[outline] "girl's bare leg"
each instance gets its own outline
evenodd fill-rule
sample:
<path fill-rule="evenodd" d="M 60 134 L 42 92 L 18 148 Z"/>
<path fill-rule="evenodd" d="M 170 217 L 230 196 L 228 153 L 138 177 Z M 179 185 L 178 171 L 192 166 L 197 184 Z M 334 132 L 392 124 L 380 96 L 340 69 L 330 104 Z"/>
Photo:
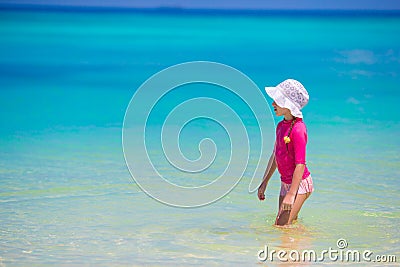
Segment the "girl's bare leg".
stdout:
<path fill-rule="evenodd" d="M 305 194 L 299 194 L 297 195 L 294 203 L 289 215 L 288 212 L 280 212 L 282 201 L 283 203 L 284 196 L 280 196 L 279 199 L 279 207 L 278 211 L 279 221 L 277 216 L 277 219 L 276 224 L 279 225 L 291 224 L 293 220 L 296 220 L 299 212 L 306 199 L 308 198 L 311 193 L 307 193 Z"/>
<path fill-rule="evenodd" d="M 283 225 L 287 224 L 288 220 L 289 220 L 290 214 L 288 211 L 281 211 L 281 207 L 284 197 L 285 196 L 279 196 L 279 202 L 277 218 L 276 217 L 275 225 L 283 226 Z"/>

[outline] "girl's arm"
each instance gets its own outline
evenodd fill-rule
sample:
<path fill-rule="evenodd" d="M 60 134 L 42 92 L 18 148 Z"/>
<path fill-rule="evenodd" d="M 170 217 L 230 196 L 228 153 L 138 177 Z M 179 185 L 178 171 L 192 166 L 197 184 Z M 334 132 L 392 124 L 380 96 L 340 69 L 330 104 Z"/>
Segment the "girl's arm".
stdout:
<path fill-rule="evenodd" d="M 263 180 L 258 189 L 258 197 L 260 200 L 264 200 L 265 198 L 265 194 L 266 187 L 269 181 L 276 169 L 275 151 L 274 150 L 270 158 L 265 172 L 263 178 Z"/>
<path fill-rule="evenodd" d="M 299 186 L 301 182 L 303 174 L 304 174 L 306 158 L 306 154 L 307 134 L 305 126 L 303 123 L 296 123 L 293 127 L 292 136 L 292 140 L 294 148 L 294 158 L 296 166 L 293 174 L 291 186 L 289 191 L 283 200 L 282 205 L 282 210 L 291 210 L 293 204 L 297 194 Z"/>
<path fill-rule="evenodd" d="M 275 153 L 273 152 L 269 160 L 268 165 L 263 178 L 262 184 L 263 184 L 267 185 L 270 179 L 275 171 L 277 166 L 276 167 Z"/>
<path fill-rule="evenodd" d="M 291 210 L 293 204 L 300 184 L 302 179 L 303 173 L 304 175 L 305 165 L 303 164 L 297 164 L 294 172 L 291 186 L 289 191 L 286 195 L 282 203 L 282 209 L 285 210 Z"/>

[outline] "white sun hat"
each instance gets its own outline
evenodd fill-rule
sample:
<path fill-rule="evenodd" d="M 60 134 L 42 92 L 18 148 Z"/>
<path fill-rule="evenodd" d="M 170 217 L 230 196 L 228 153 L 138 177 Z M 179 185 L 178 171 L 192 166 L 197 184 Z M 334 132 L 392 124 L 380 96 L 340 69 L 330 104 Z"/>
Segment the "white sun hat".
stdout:
<path fill-rule="evenodd" d="M 294 117 L 303 118 L 303 113 L 302 115 L 301 109 L 308 103 L 309 99 L 309 95 L 307 91 L 303 85 L 299 81 L 292 79 L 287 79 L 279 84 L 275 87 L 265 87 L 266 93 L 275 101 L 278 106 L 289 109 L 291 113 Z"/>

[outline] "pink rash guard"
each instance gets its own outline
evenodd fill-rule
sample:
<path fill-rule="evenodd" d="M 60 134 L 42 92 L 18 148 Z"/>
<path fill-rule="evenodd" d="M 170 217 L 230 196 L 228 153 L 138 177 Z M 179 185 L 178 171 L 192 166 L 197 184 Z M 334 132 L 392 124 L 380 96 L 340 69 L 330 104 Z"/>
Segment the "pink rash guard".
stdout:
<path fill-rule="evenodd" d="M 288 121 L 284 120 L 278 123 L 276 131 L 275 156 L 278 170 L 281 176 L 281 181 L 287 184 L 291 185 L 296 164 L 306 164 L 306 154 L 307 132 L 306 126 L 301 118 L 296 118 L 296 122 L 294 124 L 290 136 L 291 141 L 285 145 L 284 138 L 288 134 L 292 121 Z M 307 178 L 311 174 L 306 166 L 302 178 L 303 179 Z"/>

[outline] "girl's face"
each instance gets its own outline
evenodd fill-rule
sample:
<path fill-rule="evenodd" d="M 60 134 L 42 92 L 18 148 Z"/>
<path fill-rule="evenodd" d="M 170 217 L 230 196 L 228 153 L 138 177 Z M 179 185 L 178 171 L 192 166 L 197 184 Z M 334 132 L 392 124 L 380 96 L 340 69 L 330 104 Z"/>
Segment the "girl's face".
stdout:
<path fill-rule="evenodd" d="M 290 110 L 286 108 L 283 108 L 277 105 L 275 101 L 272 104 L 272 105 L 274 109 L 275 114 L 278 116 L 286 116 L 291 115 Z"/>

